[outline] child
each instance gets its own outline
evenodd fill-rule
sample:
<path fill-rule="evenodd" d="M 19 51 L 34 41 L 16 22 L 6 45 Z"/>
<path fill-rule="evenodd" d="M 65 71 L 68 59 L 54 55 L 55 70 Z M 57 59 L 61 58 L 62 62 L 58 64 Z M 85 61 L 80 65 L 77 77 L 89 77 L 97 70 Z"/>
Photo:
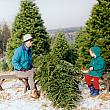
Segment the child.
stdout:
<path fill-rule="evenodd" d="M 104 60 L 101 56 L 101 49 L 97 46 L 93 46 L 95 47 L 91 47 L 89 51 L 91 56 L 92 56 L 92 58 L 89 65 L 89 70 L 88 74 L 85 75 L 85 81 L 87 84 L 90 90 L 90 94 L 91 96 L 95 96 L 99 95 L 99 82 L 100 76 L 101 78 L 105 69 L 105 64 Z M 91 80 L 93 80 L 93 83 L 91 83 Z"/>

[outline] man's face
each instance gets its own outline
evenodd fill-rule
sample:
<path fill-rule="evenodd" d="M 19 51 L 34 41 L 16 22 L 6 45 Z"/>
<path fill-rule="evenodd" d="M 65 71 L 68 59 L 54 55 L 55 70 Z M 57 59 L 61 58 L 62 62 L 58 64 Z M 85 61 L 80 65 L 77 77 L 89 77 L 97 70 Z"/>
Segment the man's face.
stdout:
<path fill-rule="evenodd" d="M 92 57 L 95 57 L 95 54 L 94 53 L 90 48 L 89 52 Z"/>
<path fill-rule="evenodd" d="M 25 42 L 26 47 L 28 47 L 28 48 L 32 46 L 32 39 L 29 40 Z"/>

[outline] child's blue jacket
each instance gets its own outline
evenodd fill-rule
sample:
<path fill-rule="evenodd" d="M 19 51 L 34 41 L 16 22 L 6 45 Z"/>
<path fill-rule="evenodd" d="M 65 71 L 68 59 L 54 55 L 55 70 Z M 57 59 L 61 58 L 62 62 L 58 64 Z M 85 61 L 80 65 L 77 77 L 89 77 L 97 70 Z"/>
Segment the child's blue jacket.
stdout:
<path fill-rule="evenodd" d="M 105 70 L 105 61 L 104 60 L 101 56 L 101 49 L 99 47 L 95 46 L 91 48 L 94 53 L 95 53 L 96 57 L 97 58 L 92 58 L 89 65 L 89 66 L 94 68 L 93 69 L 92 71 L 89 71 L 89 75 L 97 77 L 102 77 L 103 74 Z"/>

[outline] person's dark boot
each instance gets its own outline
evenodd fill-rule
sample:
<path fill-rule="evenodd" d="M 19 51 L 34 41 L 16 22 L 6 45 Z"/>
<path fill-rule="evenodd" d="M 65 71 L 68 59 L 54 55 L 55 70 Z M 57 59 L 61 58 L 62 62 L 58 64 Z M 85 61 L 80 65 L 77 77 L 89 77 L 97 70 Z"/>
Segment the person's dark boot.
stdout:
<path fill-rule="evenodd" d="M 27 81 L 27 86 L 26 84 L 27 90 L 31 90 L 28 82 Z"/>
<path fill-rule="evenodd" d="M 93 97 L 99 95 L 99 90 L 94 90 L 94 92 L 91 96 Z"/>
<path fill-rule="evenodd" d="M 0 86 L 0 91 L 3 91 L 3 89 L 1 85 Z"/>
<path fill-rule="evenodd" d="M 28 79 L 25 79 L 24 84 L 25 84 L 24 93 L 28 92 L 26 91 L 29 90 L 30 90 L 30 85 L 29 87 Z"/>
<path fill-rule="evenodd" d="M 94 93 L 94 87 L 92 86 L 89 87 L 90 91 L 90 95 L 93 95 Z"/>

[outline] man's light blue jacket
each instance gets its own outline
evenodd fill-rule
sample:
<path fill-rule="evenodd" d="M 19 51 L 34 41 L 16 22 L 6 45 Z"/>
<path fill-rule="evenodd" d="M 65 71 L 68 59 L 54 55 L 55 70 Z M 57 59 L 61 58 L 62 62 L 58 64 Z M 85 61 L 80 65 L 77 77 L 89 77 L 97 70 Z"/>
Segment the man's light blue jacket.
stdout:
<path fill-rule="evenodd" d="M 32 48 L 27 48 L 24 44 L 24 42 L 21 46 L 16 49 L 15 50 L 14 54 L 12 58 L 12 64 L 14 68 L 14 70 L 19 70 L 24 69 L 28 70 L 32 68 Z"/>

